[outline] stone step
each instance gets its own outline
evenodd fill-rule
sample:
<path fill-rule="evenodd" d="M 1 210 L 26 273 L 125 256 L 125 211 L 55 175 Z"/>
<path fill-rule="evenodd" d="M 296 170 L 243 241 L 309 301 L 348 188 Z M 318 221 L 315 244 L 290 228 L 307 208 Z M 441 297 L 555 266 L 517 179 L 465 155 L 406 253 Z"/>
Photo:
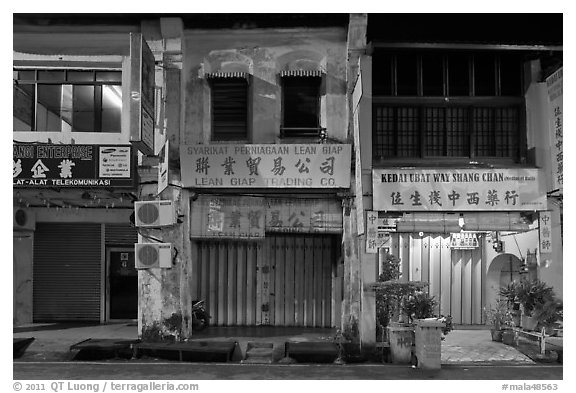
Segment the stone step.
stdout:
<path fill-rule="evenodd" d="M 269 364 L 273 362 L 273 343 L 249 342 L 247 345 L 247 351 L 246 349 L 245 359 L 241 361 L 241 363 L 248 364 Z"/>

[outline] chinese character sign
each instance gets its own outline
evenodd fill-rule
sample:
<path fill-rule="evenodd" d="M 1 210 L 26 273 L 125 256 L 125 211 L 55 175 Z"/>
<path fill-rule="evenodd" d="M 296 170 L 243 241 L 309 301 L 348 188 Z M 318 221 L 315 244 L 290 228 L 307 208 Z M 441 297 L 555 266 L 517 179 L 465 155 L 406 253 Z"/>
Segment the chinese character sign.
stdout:
<path fill-rule="evenodd" d="M 263 239 L 265 232 L 265 202 L 264 198 L 258 197 L 227 197 L 202 195 L 192 204 L 191 219 L 191 238 L 241 239 L 252 240 Z"/>
<path fill-rule="evenodd" d="M 551 211 L 543 211 L 539 213 L 539 242 L 540 254 L 552 253 L 552 236 L 551 215 Z"/>
<path fill-rule="evenodd" d="M 351 146 L 347 144 L 255 144 L 253 145 L 195 145 L 181 146 L 180 151 L 183 187 L 199 188 L 350 188 L 350 170 Z"/>
<path fill-rule="evenodd" d="M 338 200 L 322 199 L 297 199 L 276 198 L 267 200 L 266 223 L 266 231 L 271 232 L 296 233 L 342 233 L 342 209 L 341 204 Z"/>
<path fill-rule="evenodd" d="M 546 193 L 537 169 L 374 169 L 373 174 L 374 209 L 381 211 L 505 211 L 546 210 Z"/>
<path fill-rule="evenodd" d="M 133 188 L 135 181 L 132 170 L 133 164 L 132 147 L 119 145 L 110 146 L 82 145 L 23 144 L 18 143 L 13 145 L 13 187 L 120 187 Z"/>
<path fill-rule="evenodd" d="M 549 122 L 550 130 L 551 152 L 552 189 L 562 192 L 563 186 L 563 69 L 561 68 L 546 80 L 548 92 L 549 104 Z"/>

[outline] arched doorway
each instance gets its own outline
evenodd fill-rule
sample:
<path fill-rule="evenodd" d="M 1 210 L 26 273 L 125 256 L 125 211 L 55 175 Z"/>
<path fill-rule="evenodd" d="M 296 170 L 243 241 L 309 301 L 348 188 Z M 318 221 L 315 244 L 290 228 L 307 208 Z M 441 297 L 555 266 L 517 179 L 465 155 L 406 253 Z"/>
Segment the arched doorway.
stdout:
<path fill-rule="evenodd" d="M 486 279 L 486 305 L 494 304 L 498 297 L 499 289 L 504 286 L 513 281 L 519 281 L 521 278 L 520 270 L 521 272 L 522 261 L 516 256 L 512 254 L 500 254 L 491 261 L 488 268 Z"/>

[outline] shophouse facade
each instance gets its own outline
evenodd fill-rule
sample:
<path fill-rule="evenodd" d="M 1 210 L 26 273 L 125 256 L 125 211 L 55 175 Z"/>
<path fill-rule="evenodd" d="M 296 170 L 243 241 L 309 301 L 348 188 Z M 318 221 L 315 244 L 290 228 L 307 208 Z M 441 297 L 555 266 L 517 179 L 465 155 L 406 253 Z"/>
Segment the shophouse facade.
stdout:
<path fill-rule="evenodd" d="M 401 257 L 404 280 L 426 281 L 439 302 L 438 313 L 452 316 L 456 324 L 483 324 L 482 308 L 494 300 L 498 286 L 524 274 L 545 279 L 562 297 L 561 170 L 561 95 L 557 89 L 562 56 L 561 40 L 475 40 L 471 37 L 402 36 L 399 24 L 421 23 L 422 16 L 348 14 L 318 15 L 137 15 L 125 16 L 71 17 L 53 16 L 14 17 L 14 324 L 59 320 L 94 320 L 137 319 L 139 335 L 169 333 L 175 316 L 183 322 L 177 333 L 189 337 L 192 301 L 204 298 L 214 326 L 338 327 L 369 350 L 376 341 L 375 297 L 371 289 L 386 251 Z M 161 203 L 165 211 L 149 220 Z"/>
<path fill-rule="evenodd" d="M 267 17 L 226 15 L 134 16 L 67 17 L 63 16 L 15 17 L 14 90 L 14 240 L 15 324 L 59 320 L 92 320 L 137 319 L 141 336 L 166 327 L 176 313 L 184 321 L 180 334 L 191 335 L 190 316 L 192 300 L 205 299 L 212 325 L 341 327 L 349 272 L 342 246 L 352 242 L 351 224 L 346 221 L 351 205 L 351 147 L 348 137 L 348 59 L 350 34 L 364 46 L 365 16 L 276 15 Z M 145 214 L 156 201 L 169 201 L 172 218 L 167 224 L 147 225 Z M 145 268 L 138 246 L 169 247 L 158 267 Z M 110 149 L 127 149 L 113 176 L 103 172 L 111 160 L 105 160 Z M 133 306 L 130 313 L 115 316 L 114 288 L 124 288 L 123 303 Z M 37 181 L 32 167 L 41 161 L 47 181 Z M 87 164 L 92 172 L 79 179 L 80 165 Z M 22 216 L 33 217 L 35 225 L 25 226 Z M 77 149 L 93 152 L 81 161 Z M 114 122 L 108 118 L 115 103 Z M 46 149 L 55 162 L 46 161 Z"/>
<path fill-rule="evenodd" d="M 432 19 L 423 15 L 370 15 L 368 19 L 368 51 L 360 60 L 353 105 L 356 158 L 362 162 L 356 165 L 356 205 L 358 242 L 364 245 L 361 255 L 363 285 L 362 300 L 362 342 L 370 345 L 375 339 L 374 293 L 367 284 L 378 274 L 378 265 L 388 252 L 399 257 L 402 264 L 402 279 L 429 283 L 427 291 L 437 299 L 437 315 L 451 315 L 454 324 L 484 324 L 483 308 L 495 302 L 500 286 L 524 277 L 544 279 L 562 298 L 561 188 L 558 184 L 562 153 L 554 150 L 561 146 L 561 118 L 555 122 L 558 132 L 550 134 L 550 117 L 561 112 L 561 93 L 555 112 L 551 111 L 545 85 L 548 77 L 562 66 L 561 15 L 544 17 L 540 14 L 513 25 L 518 31 L 488 27 L 483 19 L 470 15 L 440 15 Z M 530 34 L 530 28 L 538 24 L 545 26 L 546 34 Z M 421 26 L 411 31 L 399 28 L 407 25 Z M 512 16 L 490 15 L 501 21 Z"/>
<path fill-rule="evenodd" d="M 131 146 L 128 129 L 122 125 L 122 97 L 128 94 L 122 71 L 129 45 L 126 38 L 131 25 L 90 25 L 64 16 L 55 18 L 14 15 L 13 88 L 13 274 L 13 324 L 20 325 L 34 322 L 57 321 L 101 321 L 132 319 L 137 315 L 137 279 L 134 267 L 134 244 L 138 236 L 129 219 L 137 189 L 136 149 Z"/>

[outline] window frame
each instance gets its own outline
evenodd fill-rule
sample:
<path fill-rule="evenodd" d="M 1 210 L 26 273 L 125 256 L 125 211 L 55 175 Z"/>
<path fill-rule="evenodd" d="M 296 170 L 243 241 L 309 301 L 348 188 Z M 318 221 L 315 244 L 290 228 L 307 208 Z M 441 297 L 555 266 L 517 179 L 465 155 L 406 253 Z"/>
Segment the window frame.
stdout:
<path fill-rule="evenodd" d="M 69 132 L 76 134 L 98 133 L 99 134 L 115 134 L 117 135 L 122 133 L 122 106 L 120 107 L 121 113 L 119 127 L 117 131 L 109 132 L 103 131 L 102 127 L 103 121 L 102 117 L 103 113 L 102 109 L 103 91 L 103 86 L 119 86 L 122 90 L 122 80 L 123 74 L 121 69 L 111 68 L 52 68 L 30 67 L 13 67 L 14 75 L 14 84 L 19 85 L 30 85 L 34 86 L 34 95 L 33 126 L 31 130 L 13 130 L 13 132 L 52 133 L 62 133 L 66 130 L 38 130 L 38 85 L 63 86 L 71 86 L 71 93 L 72 95 L 74 86 L 90 86 L 94 87 L 94 112 L 95 114 L 93 122 L 94 130 L 90 131 L 75 131 L 72 124 Z M 92 74 L 92 81 L 77 81 L 68 79 L 69 72 L 84 72 Z M 42 79 L 38 74 L 45 71 L 63 72 L 64 78 L 59 80 L 47 79 Z M 96 73 L 107 72 L 115 73 L 119 75 L 118 81 L 99 81 Z M 25 78 L 19 79 L 19 72 L 34 72 L 34 79 Z M 61 101 L 60 110 L 62 111 L 63 105 Z M 62 119 L 62 114 L 60 113 L 58 118 Z M 69 116 L 73 118 L 73 111 Z"/>
<path fill-rule="evenodd" d="M 405 163 L 406 161 L 433 160 L 440 162 L 470 161 L 477 159 L 488 159 L 493 162 L 500 161 L 510 164 L 524 161 L 526 156 L 525 139 L 525 98 L 523 94 L 523 75 L 524 71 L 521 57 L 509 57 L 510 52 L 466 52 L 458 53 L 467 59 L 468 79 L 468 95 L 450 96 L 449 56 L 459 52 L 453 51 L 444 51 L 440 53 L 428 50 L 416 51 L 417 82 L 416 95 L 398 95 L 396 64 L 397 53 L 414 53 L 396 50 L 379 50 L 378 56 L 387 62 L 382 68 L 387 75 L 382 76 L 381 83 L 373 88 L 375 92 L 372 97 L 373 109 L 373 124 L 372 128 L 373 148 L 373 163 L 383 165 L 389 165 L 395 162 Z M 487 155 L 476 156 L 474 124 L 472 111 L 476 108 L 495 108 L 514 108 L 517 112 L 516 131 L 514 136 L 516 143 L 509 145 L 510 156 L 503 157 Z M 430 134 L 427 133 L 425 112 L 427 108 L 467 108 L 467 125 L 468 156 L 452 156 L 446 149 L 448 145 L 445 141 L 443 155 L 431 155 L 426 153 L 426 141 Z M 378 132 L 377 113 L 379 108 L 402 107 L 415 107 L 419 110 L 417 146 L 415 156 L 399 156 L 396 147 L 394 156 L 382 156 L 386 149 L 377 149 Z M 484 55 L 488 53 L 494 56 L 494 95 L 475 95 L 474 56 L 480 54 Z M 425 96 L 423 59 L 428 55 L 437 56 L 442 62 L 442 95 Z M 517 95 L 502 96 L 501 58 L 514 59 L 518 68 Z M 394 139 L 397 140 L 402 132 L 395 119 Z M 375 71 L 380 65 L 376 60 L 372 62 Z M 444 121 L 444 139 L 449 131 Z M 498 131 L 492 128 L 491 133 L 495 136 Z"/>
<path fill-rule="evenodd" d="M 220 143 L 235 142 L 249 142 L 251 139 L 252 129 L 251 125 L 252 121 L 252 103 L 250 97 L 252 97 L 252 85 L 251 77 L 249 74 L 244 77 L 225 77 L 215 76 L 207 78 L 209 89 L 210 125 L 210 142 Z M 238 80 L 238 81 L 242 80 L 245 85 L 245 104 L 246 108 L 245 119 L 246 128 L 243 137 L 237 138 L 217 138 L 217 134 L 215 128 L 216 124 L 214 116 L 215 115 L 214 106 L 214 82 L 219 83 L 218 81 L 228 81 L 231 79 Z"/>
<path fill-rule="evenodd" d="M 296 138 L 321 138 L 322 134 L 326 129 L 321 126 L 321 105 L 323 85 L 325 81 L 324 74 L 319 76 L 301 75 L 288 75 L 280 76 L 280 84 L 282 93 L 281 98 L 281 114 L 280 137 L 285 139 Z M 315 113 L 316 125 L 313 127 L 287 127 L 286 125 L 287 94 L 288 92 L 285 84 L 287 80 L 299 80 L 303 81 L 310 80 L 314 80 L 317 85 L 315 100 Z"/>

